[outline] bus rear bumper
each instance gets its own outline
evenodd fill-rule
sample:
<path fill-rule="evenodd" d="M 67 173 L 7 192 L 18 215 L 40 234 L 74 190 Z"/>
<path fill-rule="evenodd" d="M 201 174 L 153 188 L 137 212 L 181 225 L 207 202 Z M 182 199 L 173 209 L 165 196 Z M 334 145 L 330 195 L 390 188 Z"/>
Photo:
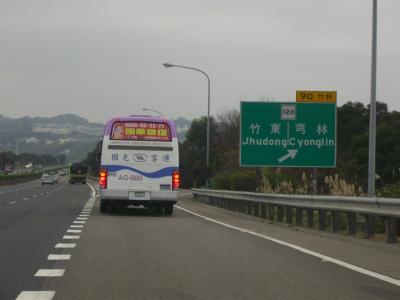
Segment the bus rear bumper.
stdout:
<path fill-rule="evenodd" d="M 136 199 L 129 199 L 129 192 L 133 192 L 135 191 L 123 190 L 116 190 L 104 189 L 100 189 L 100 200 L 123 200 L 132 202 L 132 204 L 139 202 L 145 202 L 143 203 L 150 202 L 172 202 L 176 203 L 178 196 L 178 191 L 162 191 L 158 190 L 152 191 L 145 191 L 150 193 L 150 198 L 146 200 Z"/>

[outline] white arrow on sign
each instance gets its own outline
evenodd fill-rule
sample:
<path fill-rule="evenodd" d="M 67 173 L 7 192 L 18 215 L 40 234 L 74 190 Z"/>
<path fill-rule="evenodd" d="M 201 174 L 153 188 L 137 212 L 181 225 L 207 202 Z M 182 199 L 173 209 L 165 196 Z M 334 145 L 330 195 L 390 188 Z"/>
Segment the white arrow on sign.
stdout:
<path fill-rule="evenodd" d="M 288 154 L 285 155 L 278 159 L 278 162 L 281 163 L 289 158 L 294 159 L 298 151 L 297 149 L 291 149 L 293 150 L 288 150 Z"/>

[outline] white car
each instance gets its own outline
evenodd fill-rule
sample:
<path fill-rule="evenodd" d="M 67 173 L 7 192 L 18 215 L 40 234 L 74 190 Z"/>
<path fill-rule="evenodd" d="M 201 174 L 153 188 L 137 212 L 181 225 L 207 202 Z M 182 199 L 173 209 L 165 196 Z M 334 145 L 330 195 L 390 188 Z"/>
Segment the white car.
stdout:
<path fill-rule="evenodd" d="M 47 184 L 52 184 L 53 186 L 54 182 L 54 178 L 53 175 L 50 175 L 45 173 L 45 174 L 42 175 L 42 185 Z"/>

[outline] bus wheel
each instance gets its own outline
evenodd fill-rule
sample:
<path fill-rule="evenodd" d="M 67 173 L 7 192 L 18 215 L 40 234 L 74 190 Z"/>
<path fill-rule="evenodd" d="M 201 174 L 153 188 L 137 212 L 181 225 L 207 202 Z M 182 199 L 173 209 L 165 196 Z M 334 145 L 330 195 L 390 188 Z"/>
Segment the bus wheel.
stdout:
<path fill-rule="evenodd" d="M 100 202 L 100 212 L 102 213 L 106 213 L 108 209 L 108 201 L 102 200 Z"/>
<path fill-rule="evenodd" d="M 166 215 L 172 215 L 173 213 L 173 204 L 169 204 L 164 207 L 164 211 Z"/>

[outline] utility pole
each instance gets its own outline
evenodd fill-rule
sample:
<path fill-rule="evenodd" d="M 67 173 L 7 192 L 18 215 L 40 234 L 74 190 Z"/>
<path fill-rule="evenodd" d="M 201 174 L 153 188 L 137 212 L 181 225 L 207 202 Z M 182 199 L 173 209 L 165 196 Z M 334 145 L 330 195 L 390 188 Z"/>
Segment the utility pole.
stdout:
<path fill-rule="evenodd" d="M 375 173 L 376 151 L 376 67 L 377 63 L 376 59 L 377 55 L 377 0 L 373 0 L 372 23 L 372 42 L 371 65 L 371 86 L 370 115 L 369 138 L 369 156 L 368 179 L 368 197 L 375 197 Z"/>

